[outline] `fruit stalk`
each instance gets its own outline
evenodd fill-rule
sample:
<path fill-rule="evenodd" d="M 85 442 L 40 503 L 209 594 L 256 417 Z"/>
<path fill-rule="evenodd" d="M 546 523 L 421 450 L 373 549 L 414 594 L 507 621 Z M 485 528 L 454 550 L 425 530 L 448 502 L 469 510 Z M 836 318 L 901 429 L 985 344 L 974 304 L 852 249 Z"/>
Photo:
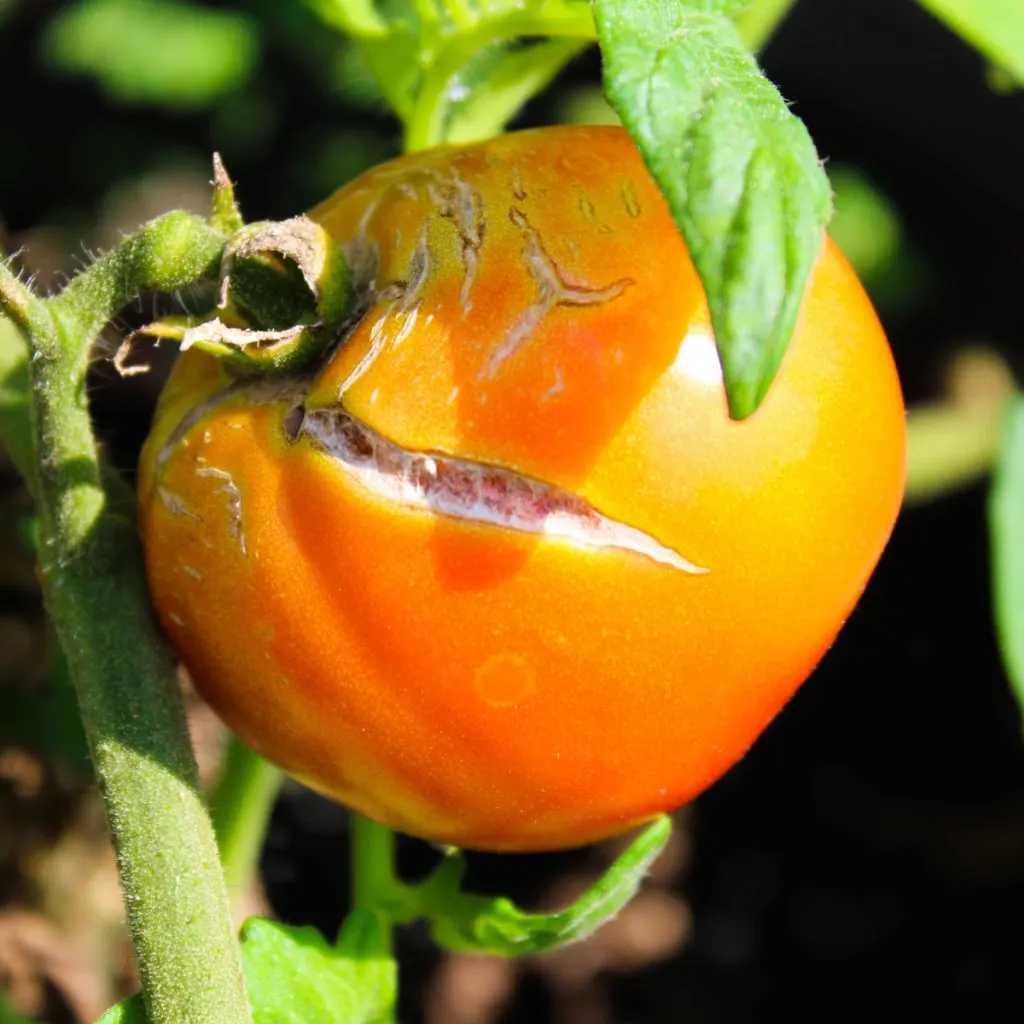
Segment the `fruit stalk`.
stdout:
<path fill-rule="evenodd" d="M 214 275 L 225 239 L 198 218 L 176 212 L 151 223 L 76 278 L 60 295 L 43 302 L 5 275 L 4 303 L 28 340 L 31 426 L 40 535 L 40 570 L 47 604 L 72 671 L 96 771 L 106 802 L 150 1024 L 248 1024 L 251 1018 L 213 831 L 203 802 L 172 657 L 151 619 L 129 489 L 103 465 L 89 416 L 85 380 L 91 343 L 111 316 L 145 289 L 173 291 Z"/>

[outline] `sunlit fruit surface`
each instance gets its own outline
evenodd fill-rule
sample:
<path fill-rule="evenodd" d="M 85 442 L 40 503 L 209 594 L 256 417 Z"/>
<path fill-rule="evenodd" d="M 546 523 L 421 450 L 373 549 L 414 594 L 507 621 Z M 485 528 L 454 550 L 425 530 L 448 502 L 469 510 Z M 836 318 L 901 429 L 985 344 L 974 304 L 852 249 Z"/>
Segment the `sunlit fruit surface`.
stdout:
<path fill-rule="evenodd" d="M 535 850 L 578 845 L 609 836 L 689 800 L 740 758 L 819 660 L 858 599 L 887 539 L 901 499 L 905 468 L 904 411 L 889 347 L 858 281 L 832 243 L 825 244 L 779 376 L 759 412 L 741 423 L 730 420 L 702 288 L 664 201 L 624 131 L 566 126 L 511 134 L 482 144 L 429 150 L 377 167 L 347 186 L 311 213 L 343 245 L 355 275 L 361 314 L 311 371 L 252 379 L 193 349 L 180 358 L 160 403 L 140 473 L 141 522 L 153 599 L 161 621 L 202 693 L 247 743 L 313 787 L 390 826 L 437 841 L 490 850 Z"/>

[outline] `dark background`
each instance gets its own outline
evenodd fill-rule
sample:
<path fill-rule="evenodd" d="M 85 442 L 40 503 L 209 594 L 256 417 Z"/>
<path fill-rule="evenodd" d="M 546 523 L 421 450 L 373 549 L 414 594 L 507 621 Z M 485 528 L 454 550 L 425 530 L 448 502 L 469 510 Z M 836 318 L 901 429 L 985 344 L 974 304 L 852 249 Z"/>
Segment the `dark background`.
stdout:
<path fill-rule="evenodd" d="M 625 967 L 614 958 L 582 974 L 588 995 L 567 996 L 554 971 L 527 966 L 496 1016 L 461 1017 L 469 1002 L 454 1001 L 446 1018 L 428 1009 L 441 958 L 416 929 L 403 936 L 403 1020 L 654 1024 L 731 1024 L 772 1019 L 841 1021 L 904 1014 L 993 1020 L 1019 1007 L 1024 915 L 1024 756 L 1019 715 L 1000 665 L 991 625 L 984 483 L 906 511 L 864 599 L 824 662 L 746 759 L 679 819 L 686 852 L 663 885 L 689 907 L 670 955 Z M 995 89 L 982 59 L 909 0 L 803 0 L 762 56 L 766 70 L 808 125 L 823 157 L 866 175 L 898 215 L 897 262 L 867 281 L 889 332 L 909 403 L 938 396 L 950 361 L 962 349 L 984 346 L 1021 371 L 1024 360 L 1024 93 Z M 365 165 L 396 152 L 399 133 L 360 78 L 339 60 L 339 40 L 296 3 L 272 0 L 202 5 L 240 12 L 257 42 L 260 64 L 243 82 L 204 103 L 132 102 L 112 98 L 99 80 L 46 55 L 54 18 L 78 5 L 22 0 L 0 22 L 0 60 L 6 95 L 0 114 L 0 236 L 48 286 L 74 270 L 89 250 L 170 205 L 203 202 L 209 152 L 221 150 L 250 219 L 287 216 L 310 205 Z M 270 904 L 281 918 L 334 932 L 345 910 L 347 857 L 345 812 L 291 786 L 277 808 L 263 861 Z M 156 382 L 120 381 L 100 359 L 95 370 L 95 411 L 118 463 L 130 472 L 148 420 Z M 473 884 L 531 902 L 592 863 L 594 853 L 553 857 L 473 857 Z M 547 123 L 592 100 L 600 65 L 595 53 L 582 58 L 520 120 L 521 125 Z M 30 586 L 0 580 L 0 612 L 33 619 L 39 603 Z M 433 853 L 411 840 L 401 853 L 409 872 L 424 871 Z M 0 894 L 23 903 L 32 895 L 8 866 Z M 56 842 L 69 819 L 70 783 L 46 835 Z M 58 994 L 47 1002 L 52 1021 L 71 1019 Z M 8 666 L 0 685 L 17 690 L 19 666 Z M 156 307 L 125 313 L 125 325 L 142 322 Z M 46 761 L 45 741 L 30 745 Z"/>

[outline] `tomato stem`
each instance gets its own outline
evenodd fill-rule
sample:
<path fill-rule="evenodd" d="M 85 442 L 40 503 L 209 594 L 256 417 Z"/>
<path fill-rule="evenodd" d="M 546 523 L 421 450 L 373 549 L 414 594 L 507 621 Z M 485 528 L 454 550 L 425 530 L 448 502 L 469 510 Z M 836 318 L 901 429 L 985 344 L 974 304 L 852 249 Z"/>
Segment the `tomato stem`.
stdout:
<path fill-rule="evenodd" d="M 3 309 L 16 319 L 28 344 L 22 349 L 12 331 L 0 336 L 3 361 L 28 374 L 28 400 L 0 423 L 4 441 L 26 425 L 34 468 L 28 477 L 36 497 L 40 531 L 39 560 L 47 605 L 74 680 L 95 768 L 105 797 L 150 1024 L 249 1024 L 251 1017 L 213 832 L 203 801 L 172 657 L 151 617 L 130 488 L 103 463 L 90 419 L 85 379 L 92 342 L 111 317 L 146 289 L 172 291 L 215 276 L 225 238 L 198 217 L 175 212 L 152 222 L 84 271 L 53 299 L 39 300 L 4 266 L 0 274 Z"/>
<path fill-rule="evenodd" d="M 390 951 L 391 945 L 390 927 L 394 917 L 395 904 L 403 902 L 404 886 L 397 878 L 395 857 L 396 837 L 394 831 L 352 811 L 351 815 L 352 843 L 351 849 L 352 895 L 353 909 L 368 909 L 380 912 L 387 918 L 386 948 Z"/>

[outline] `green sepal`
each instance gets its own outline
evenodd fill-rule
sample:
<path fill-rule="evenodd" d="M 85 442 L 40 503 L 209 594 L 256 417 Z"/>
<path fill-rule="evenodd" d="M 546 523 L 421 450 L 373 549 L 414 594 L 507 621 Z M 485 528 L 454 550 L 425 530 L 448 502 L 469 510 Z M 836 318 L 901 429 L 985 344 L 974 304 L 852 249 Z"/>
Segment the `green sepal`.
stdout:
<path fill-rule="evenodd" d="M 586 938 L 619 912 L 635 895 L 652 863 L 662 851 L 671 833 L 671 818 L 661 815 L 644 829 L 588 892 L 566 909 L 552 913 L 533 913 L 522 911 L 506 897 L 486 897 L 463 892 L 460 887 L 466 864 L 460 855 L 448 857 L 425 883 L 407 888 L 406 919 L 425 917 L 430 921 L 433 940 L 441 946 L 458 952 L 518 957 L 547 952 Z"/>

